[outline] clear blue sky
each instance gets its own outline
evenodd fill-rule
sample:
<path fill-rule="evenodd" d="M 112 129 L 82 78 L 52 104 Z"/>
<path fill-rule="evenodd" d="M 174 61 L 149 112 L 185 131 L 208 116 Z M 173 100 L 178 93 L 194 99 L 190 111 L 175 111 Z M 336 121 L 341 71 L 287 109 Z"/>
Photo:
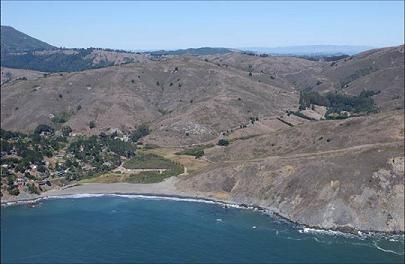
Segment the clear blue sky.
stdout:
<path fill-rule="evenodd" d="M 364 45 L 376 47 L 404 44 L 404 1 L 358 2 L 199 2 L 50 2 L 21 2 L 1 1 L 1 24 L 12 26 L 21 31 L 56 46 L 73 47 L 94 47 L 132 49 L 169 49 L 208 46 L 219 47 L 266 47 L 325 44 L 340 45 Z"/>

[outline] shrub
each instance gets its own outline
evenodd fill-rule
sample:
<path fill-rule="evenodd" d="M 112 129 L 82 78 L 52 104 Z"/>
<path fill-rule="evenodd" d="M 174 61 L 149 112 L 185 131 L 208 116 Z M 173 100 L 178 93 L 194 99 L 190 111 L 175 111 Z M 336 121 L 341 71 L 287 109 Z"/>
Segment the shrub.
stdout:
<path fill-rule="evenodd" d="M 26 178 L 34 180 L 36 178 L 28 172 L 25 172 L 24 175 Z"/>
<path fill-rule="evenodd" d="M 90 121 L 89 124 L 89 128 L 92 129 L 96 127 L 96 125 L 95 121 Z"/>
<path fill-rule="evenodd" d="M 65 112 L 63 112 L 55 114 L 53 118 L 50 120 L 55 124 L 61 124 L 67 122 L 70 116 L 69 113 Z"/>
<path fill-rule="evenodd" d="M 37 167 L 37 171 L 42 172 L 40 173 L 45 173 L 47 169 L 46 166 L 42 165 L 40 165 Z"/>
<path fill-rule="evenodd" d="M 217 145 L 222 146 L 228 146 L 229 145 L 229 141 L 225 139 L 220 139 L 217 144 Z"/>
<path fill-rule="evenodd" d="M 69 126 L 65 126 L 62 128 L 62 132 L 63 136 L 68 137 L 69 135 L 72 131 L 71 127 Z"/>
<path fill-rule="evenodd" d="M 32 183 L 28 183 L 27 186 L 28 193 L 29 192 L 35 194 L 40 194 L 40 190 L 39 189 L 36 185 Z"/>
<path fill-rule="evenodd" d="M 49 133 L 53 133 L 54 131 L 54 129 L 48 125 L 44 124 L 41 124 L 37 126 L 34 131 L 34 134 L 38 135 L 42 133 L 43 132 Z"/>
<path fill-rule="evenodd" d="M 20 193 L 18 188 L 9 188 L 8 191 L 10 195 L 14 195 L 15 196 L 19 195 L 19 193 Z"/>
<path fill-rule="evenodd" d="M 177 155 L 186 155 L 195 156 L 197 158 L 202 157 L 204 154 L 204 148 L 203 148 L 200 146 L 196 147 L 193 148 L 189 149 L 188 149 L 175 153 Z"/>

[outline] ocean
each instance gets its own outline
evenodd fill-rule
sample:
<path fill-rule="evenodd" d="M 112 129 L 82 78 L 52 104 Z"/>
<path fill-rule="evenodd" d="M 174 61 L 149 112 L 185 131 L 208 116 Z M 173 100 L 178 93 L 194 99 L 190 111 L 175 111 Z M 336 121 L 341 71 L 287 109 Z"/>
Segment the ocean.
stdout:
<path fill-rule="evenodd" d="M 42 200 L 33 207 L 25 205 L 7 206 L 1 208 L 1 263 L 188 263 L 284 263 L 288 262 L 311 263 L 404 263 L 404 236 L 366 235 L 355 235 L 312 229 L 293 224 L 276 216 L 272 216 L 248 209 L 229 207 L 211 202 L 199 202 L 191 200 L 165 199 L 160 197 L 124 196 L 88 196 L 84 195 Z"/>

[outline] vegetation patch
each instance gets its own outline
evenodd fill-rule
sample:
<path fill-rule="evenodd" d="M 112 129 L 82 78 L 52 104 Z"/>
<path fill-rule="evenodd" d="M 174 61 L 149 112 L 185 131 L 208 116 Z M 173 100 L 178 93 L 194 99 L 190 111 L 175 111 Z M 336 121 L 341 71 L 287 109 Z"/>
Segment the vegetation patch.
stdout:
<path fill-rule="evenodd" d="M 157 183 L 162 181 L 167 178 L 174 176 L 177 176 L 184 172 L 184 167 L 178 163 L 171 162 L 173 163 L 171 167 L 165 171 L 161 173 L 156 171 L 149 171 L 141 172 L 137 174 L 132 174 L 127 177 L 125 181 L 131 183 Z"/>
<path fill-rule="evenodd" d="M 260 136 L 258 134 L 254 134 L 252 135 L 242 136 L 242 137 L 231 139 L 230 142 L 233 142 L 239 140 L 246 140 L 256 137 Z"/>
<path fill-rule="evenodd" d="M 131 133 L 130 137 L 133 142 L 136 142 L 143 137 L 149 135 L 150 131 L 149 127 L 147 125 L 143 124 L 139 125 L 136 130 Z"/>
<path fill-rule="evenodd" d="M 70 114 L 66 112 L 59 112 L 61 113 L 56 113 L 52 118 L 52 120 L 51 118 L 52 123 L 57 124 L 62 124 L 66 122 L 67 122 L 71 115 L 72 114 Z"/>
<path fill-rule="evenodd" d="M 229 141 L 226 139 L 220 139 L 217 144 L 217 145 L 222 146 L 228 146 L 229 145 Z"/>
<path fill-rule="evenodd" d="M 378 111 L 378 109 L 372 97 L 380 92 L 368 91 L 363 91 L 357 96 L 353 96 L 342 94 L 333 93 L 329 93 L 322 95 L 317 92 L 313 91 L 301 91 L 300 96 L 299 105 L 300 103 L 299 109 L 303 110 L 309 107 L 314 104 L 327 107 L 327 111 L 326 115 L 325 115 L 327 119 L 333 116 L 339 116 L 342 118 L 348 117 L 347 112 L 353 113 L 358 115 L 363 114 L 374 113 Z"/>
<path fill-rule="evenodd" d="M 96 177 L 86 178 L 81 180 L 80 183 L 113 183 L 122 182 L 126 175 L 125 175 L 118 173 L 104 173 L 106 174 L 102 174 Z"/>
<path fill-rule="evenodd" d="M 87 49 L 71 49 L 77 52 L 76 54 L 66 54 L 62 48 L 59 52 L 54 52 L 47 54 L 37 54 L 31 51 L 22 54 L 4 53 L 1 57 L 1 65 L 7 67 L 13 68 L 28 69 L 46 72 L 71 72 L 111 66 L 115 63 L 102 60 L 98 64 L 93 63 L 92 59 L 87 56 L 93 52 L 94 48 L 89 48 Z"/>
<path fill-rule="evenodd" d="M 137 154 L 136 156 L 131 159 L 124 162 L 123 167 L 127 168 L 128 169 L 169 169 L 175 166 L 177 164 L 176 163 L 170 160 L 158 155 L 152 154 Z"/>
<path fill-rule="evenodd" d="M 204 154 L 204 148 L 200 146 L 199 146 L 192 148 L 188 149 L 175 153 L 177 155 L 186 155 L 195 156 L 197 158 L 202 157 Z"/>
<path fill-rule="evenodd" d="M 299 111 L 289 111 L 288 114 L 292 114 L 298 117 L 306 119 L 312 121 L 316 120 L 316 119 L 309 117 Z"/>

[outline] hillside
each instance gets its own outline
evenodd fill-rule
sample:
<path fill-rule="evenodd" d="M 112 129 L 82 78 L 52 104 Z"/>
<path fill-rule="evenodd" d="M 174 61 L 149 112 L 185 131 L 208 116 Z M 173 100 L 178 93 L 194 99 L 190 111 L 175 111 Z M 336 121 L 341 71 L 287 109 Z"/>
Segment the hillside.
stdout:
<path fill-rule="evenodd" d="M 225 54 L 152 56 L 145 54 L 133 54 L 134 61 L 122 64 L 77 72 L 65 72 L 36 75 L 32 72 L 18 72 L 18 77 L 4 83 L 1 88 L 1 125 L 3 129 L 30 133 L 40 124 L 47 124 L 58 129 L 61 125 L 71 127 L 73 134 L 96 135 L 116 128 L 127 134 L 143 124 L 150 128 L 150 134 L 136 142 L 145 146 L 142 153 L 161 155 L 191 169 L 179 170 L 173 187 L 179 191 L 205 197 L 261 206 L 272 210 L 296 222 L 318 227 L 386 231 L 404 231 L 404 143 L 404 102 L 404 46 L 369 51 L 335 61 L 313 61 L 300 58 L 263 56 L 233 52 Z M 310 92 L 319 99 L 331 98 L 330 103 L 345 104 L 352 110 L 354 104 L 366 104 L 361 109 L 377 106 L 377 111 L 354 111 L 337 116 L 343 120 L 315 120 L 304 115 L 302 111 L 318 114 L 334 109 L 340 113 L 341 105 L 323 106 L 310 103 L 307 109 L 298 110 L 304 94 Z M 132 176 L 112 173 L 93 178 L 90 182 L 107 182 Z M 93 49 L 86 56 L 99 52 L 92 60 L 111 53 Z M 199 145 L 199 159 L 194 159 L 183 152 L 196 153 L 195 145 Z M 227 143 L 222 146 L 216 145 L 221 138 Z M 121 59 L 119 51 L 112 60 Z"/>
<path fill-rule="evenodd" d="M 1 66 L 16 69 L 49 72 L 72 72 L 123 64 L 134 62 L 138 62 L 147 56 L 139 53 L 130 52 L 119 50 L 90 48 L 84 49 L 75 49 L 57 48 L 39 40 L 31 37 L 8 26 L 1 26 Z"/>
<path fill-rule="evenodd" d="M 1 85 L 10 82 L 22 80 L 26 80 L 24 79 L 30 80 L 38 78 L 43 77 L 45 73 L 36 71 L 27 70 L 19 69 L 15 69 L 11 68 L 1 67 Z"/>
<path fill-rule="evenodd" d="M 13 130 L 32 131 L 39 123 L 50 123 L 49 115 L 64 112 L 71 113 L 68 122 L 75 132 L 94 133 L 113 127 L 124 129 L 130 129 L 144 122 L 150 124 L 158 141 L 166 140 L 173 145 L 195 143 L 216 138 L 220 132 L 249 122 L 249 116 L 259 116 L 278 115 L 297 105 L 298 97 L 291 88 L 259 83 L 241 71 L 227 69 L 197 58 L 182 57 L 158 61 L 148 60 L 140 64 L 130 64 L 76 73 L 53 74 L 36 80 L 23 80 L 2 87 L 2 128 Z M 98 124 L 95 129 L 89 130 L 88 123 L 93 120 Z"/>
<path fill-rule="evenodd" d="M 56 49 L 52 50 L 16 53 L 7 53 L 2 55 L 1 60 L 1 65 L 4 67 L 33 70 L 47 72 L 73 72 L 105 67 L 141 61 L 146 56 L 141 54 L 110 50 L 89 48 L 87 49 Z"/>
<path fill-rule="evenodd" d="M 118 50 L 94 48 L 75 48 L 71 49 L 65 48 L 57 48 L 46 43 L 31 37 L 8 26 L 1 26 L 1 66 L 11 68 L 47 72 L 73 72 L 131 63 L 137 63 L 143 61 L 147 58 L 158 60 L 167 56 L 180 56 L 185 55 L 196 56 L 218 54 L 226 54 L 234 51 L 227 48 L 214 48 L 208 47 L 184 49 L 165 51 L 166 50 L 141 53 Z"/>
<path fill-rule="evenodd" d="M 39 123 L 50 123 L 50 115 L 69 112 L 69 119 L 66 124 L 70 125 L 75 132 L 96 133 L 114 127 L 126 130 L 132 129 L 141 123 L 148 123 L 154 132 L 146 139 L 159 145 L 185 145 L 217 139 L 221 132 L 237 128 L 241 125 L 248 124 L 251 117 L 265 118 L 283 116 L 288 109 L 294 111 L 298 108 L 299 90 L 308 89 L 321 92 L 340 92 L 355 96 L 364 90 L 381 91 L 373 97 L 381 110 L 403 109 L 403 88 L 404 76 L 400 73 L 403 68 L 403 46 L 374 51 L 334 62 L 317 62 L 291 57 L 264 57 L 235 53 L 220 55 L 198 56 L 177 56 L 156 60 L 143 55 L 134 54 L 137 62 L 123 65 L 72 73 L 49 74 L 34 80 L 18 80 L 10 84 L 3 85 L 1 92 L 2 128 L 13 130 L 32 131 Z M 377 69 L 369 73 L 362 70 L 372 64 Z M 90 130 L 88 125 L 91 120 L 98 124 L 94 129 Z M 354 77 L 349 72 L 363 72 Z M 91 54 L 97 52 L 102 55 L 103 51 L 93 50 Z"/>
<path fill-rule="evenodd" d="M 32 51 L 39 50 L 46 50 L 55 49 L 55 47 L 49 44 L 29 36 L 9 26 L 1 26 L 1 51 L 2 55 L 8 53 L 15 53 Z"/>
<path fill-rule="evenodd" d="M 247 204 L 255 204 L 272 210 L 294 221 L 324 228 L 353 228 L 363 230 L 391 231 L 404 229 L 404 209 L 403 205 L 404 193 L 404 154 L 403 133 L 404 129 L 403 112 L 391 112 L 363 118 L 340 121 L 325 121 L 306 124 L 292 128 L 285 128 L 272 133 L 246 140 L 238 140 L 227 147 L 215 147 L 208 150 L 207 158 L 215 163 L 199 172 L 178 182 L 178 187 L 182 190 L 190 190 L 201 195 Z"/>
<path fill-rule="evenodd" d="M 335 61 L 327 62 L 323 62 L 309 61 L 291 57 L 268 57 L 254 56 L 246 54 L 229 54 L 221 56 L 207 56 L 207 59 L 215 63 L 243 70 L 243 71 L 252 72 L 252 77 L 263 82 L 267 82 L 272 79 L 274 81 L 278 80 L 298 90 L 311 90 L 323 93 L 332 92 L 337 92 L 352 95 L 357 95 L 364 90 L 379 92 L 374 98 L 380 108 L 389 110 L 402 109 L 404 106 L 404 45 L 401 46 L 378 49 L 368 51 L 346 58 Z"/>

